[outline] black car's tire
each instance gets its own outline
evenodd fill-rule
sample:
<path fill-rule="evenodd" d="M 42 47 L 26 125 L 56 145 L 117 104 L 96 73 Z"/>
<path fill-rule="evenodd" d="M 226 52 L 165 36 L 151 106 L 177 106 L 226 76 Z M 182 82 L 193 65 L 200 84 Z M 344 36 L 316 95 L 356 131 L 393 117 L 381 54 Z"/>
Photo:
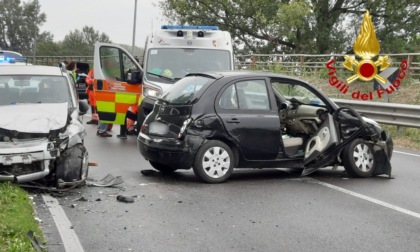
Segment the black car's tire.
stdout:
<path fill-rule="evenodd" d="M 343 153 L 343 164 L 345 169 L 347 173 L 350 177 L 363 177 L 363 178 L 372 176 L 374 172 L 376 166 L 376 162 L 374 156 L 374 152 L 372 144 L 369 143 L 359 138 L 354 140 L 344 148 Z"/>
<path fill-rule="evenodd" d="M 57 185 L 60 179 L 66 182 L 80 181 L 86 179 L 88 174 L 89 167 L 87 161 L 88 156 L 86 148 L 82 144 L 78 144 L 64 151 L 63 151 L 59 157 L 56 162 L 56 181 Z"/>
<path fill-rule="evenodd" d="M 178 169 L 169 166 L 152 161 L 149 160 L 149 162 L 153 168 L 163 173 L 171 173 L 177 170 Z"/>
<path fill-rule="evenodd" d="M 230 147 L 224 143 L 220 141 L 215 140 L 211 140 L 202 145 L 198 151 L 195 158 L 193 166 L 193 170 L 196 176 L 203 181 L 209 183 L 220 183 L 226 181 L 231 175 L 233 171 L 235 159 L 233 153 Z"/>

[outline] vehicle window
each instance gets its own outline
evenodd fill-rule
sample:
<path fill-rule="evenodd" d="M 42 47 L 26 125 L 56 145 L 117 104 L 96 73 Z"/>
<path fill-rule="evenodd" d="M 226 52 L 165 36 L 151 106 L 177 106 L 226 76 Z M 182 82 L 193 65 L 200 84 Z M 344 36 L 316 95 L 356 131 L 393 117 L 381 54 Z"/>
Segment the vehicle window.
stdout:
<path fill-rule="evenodd" d="M 214 82 L 214 79 L 202 76 L 189 76 L 182 79 L 177 82 L 168 90 L 163 95 L 161 99 L 171 104 L 177 104 L 181 105 L 192 104 L 196 102 L 201 96 L 212 82 Z"/>
<path fill-rule="evenodd" d="M 250 81 L 243 81 L 236 83 L 237 94 L 238 98 L 239 109 L 260 110 L 270 110 L 269 102 L 269 98 L 265 82 L 264 80 L 252 80 Z"/>
<path fill-rule="evenodd" d="M 231 70 L 231 53 L 226 50 L 193 49 L 171 48 L 163 48 L 155 49 L 153 48 L 148 50 L 146 68 L 146 75 L 147 79 L 160 82 L 173 83 L 190 73 L 209 71 Z"/>
<path fill-rule="evenodd" d="M 124 79 L 122 80 L 127 81 L 127 77 L 129 72 L 132 71 L 139 71 L 139 70 L 137 66 L 134 62 L 127 54 L 123 52 L 122 55 L 123 62 L 124 78 Z"/>
<path fill-rule="evenodd" d="M 319 97 L 310 90 L 303 86 L 297 84 L 293 84 L 276 80 L 273 80 L 271 83 L 273 87 L 274 88 L 282 95 L 287 99 L 289 100 L 293 98 L 299 101 L 304 104 L 311 105 L 326 105 L 318 98 Z"/>
<path fill-rule="evenodd" d="M 101 65 L 102 71 L 105 77 L 108 78 L 112 79 L 121 80 L 123 79 L 120 66 L 121 66 L 120 61 L 119 50 L 118 48 L 108 47 L 101 47 L 100 50 Z"/>
<path fill-rule="evenodd" d="M 237 98 L 236 89 L 235 85 L 231 85 L 226 89 L 225 89 L 221 96 L 219 100 L 219 104 L 220 108 L 227 109 L 238 109 L 238 105 Z"/>
<path fill-rule="evenodd" d="M 67 81 L 67 77 L 55 76 L 42 76 L 14 75 L 9 76 L 0 76 L 0 83 L 4 84 L 4 88 L 1 89 L 0 96 L 0 105 L 7 105 L 19 103 L 62 103 L 67 102 L 69 106 L 73 106 L 72 98 Z"/>

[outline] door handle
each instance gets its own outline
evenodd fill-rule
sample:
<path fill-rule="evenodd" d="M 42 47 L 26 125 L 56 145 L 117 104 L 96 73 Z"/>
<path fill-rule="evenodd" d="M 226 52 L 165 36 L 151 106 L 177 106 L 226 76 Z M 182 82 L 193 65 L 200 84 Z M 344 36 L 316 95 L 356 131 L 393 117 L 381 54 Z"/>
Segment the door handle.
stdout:
<path fill-rule="evenodd" d="M 234 124 L 239 123 L 240 123 L 240 120 L 236 118 L 232 118 L 225 121 L 228 123 L 236 123 Z"/>

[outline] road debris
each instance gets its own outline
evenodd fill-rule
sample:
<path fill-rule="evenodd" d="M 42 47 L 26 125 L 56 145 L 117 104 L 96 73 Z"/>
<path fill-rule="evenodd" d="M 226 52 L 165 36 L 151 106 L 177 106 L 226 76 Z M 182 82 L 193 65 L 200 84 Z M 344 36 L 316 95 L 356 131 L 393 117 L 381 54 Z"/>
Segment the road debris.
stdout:
<path fill-rule="evenodd" d="M 118 195 L 117 197 L 117 201 L 127 203 L 134 203 L 134 198 L 130 196 Z"/>
<path fill-rule="evenodd" d="M 148 169 L 144 170 L 141 170 L 141 174 L 145 176 L 154 176 L 158 175 L 158 172 L 154 170 Z"/>
<path fill-rule="evenodd" d="M 44 251 L 43 245 L 42 247 L 39 242 L 35 236 L 34 232 L 31 230 L 30 229 L 27 233 L 27 236 L 31 243 L 32 247 L 36 252 L 40 252 Z"/>
<path fill-rule="evenodd" d="M 90 180 L 86 180 L 86 184 L 89 186 L 104 187 L 110 187 L 118 185 L 123 183 L 124 182 L 121 176 L 114 177 L 112 174 L 108 174 L 108 175 L 104 177 L 104 178 L 98 181 Z"/>
<path fill-rule="evenodd" d="M 82 197 L 76 200 L 76 201 L 80 201 L 87 202 L 88 200 L 82 196 Z"/>

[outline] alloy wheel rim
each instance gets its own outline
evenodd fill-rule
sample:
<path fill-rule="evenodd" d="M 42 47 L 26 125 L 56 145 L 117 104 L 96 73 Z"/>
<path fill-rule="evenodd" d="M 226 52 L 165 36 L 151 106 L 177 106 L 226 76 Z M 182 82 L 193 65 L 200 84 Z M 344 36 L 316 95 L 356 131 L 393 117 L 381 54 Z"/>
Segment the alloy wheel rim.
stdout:
<path fill-rule="evenodd" d="M 353 156 L 354 162 L 357 168 L 364 172 L 369 172 L 373 167 L 374 163 L 373 158 L 373 154 L 370 149 L 369 146 L 363 143 L 359 143 L 354 149 Z"/>
<path fill-rule="evenodd" d="M 228 171 L 230 167 L 230 159 L 229 155 L 226 150 L 221 147 L 213 147 L 208 149 L 205 153 L 203 157 L 202 164 L 202 166 L 204 170 L 207 175 L 208 176 L 212 178 L 220 178 L 224 176 Z"/>

